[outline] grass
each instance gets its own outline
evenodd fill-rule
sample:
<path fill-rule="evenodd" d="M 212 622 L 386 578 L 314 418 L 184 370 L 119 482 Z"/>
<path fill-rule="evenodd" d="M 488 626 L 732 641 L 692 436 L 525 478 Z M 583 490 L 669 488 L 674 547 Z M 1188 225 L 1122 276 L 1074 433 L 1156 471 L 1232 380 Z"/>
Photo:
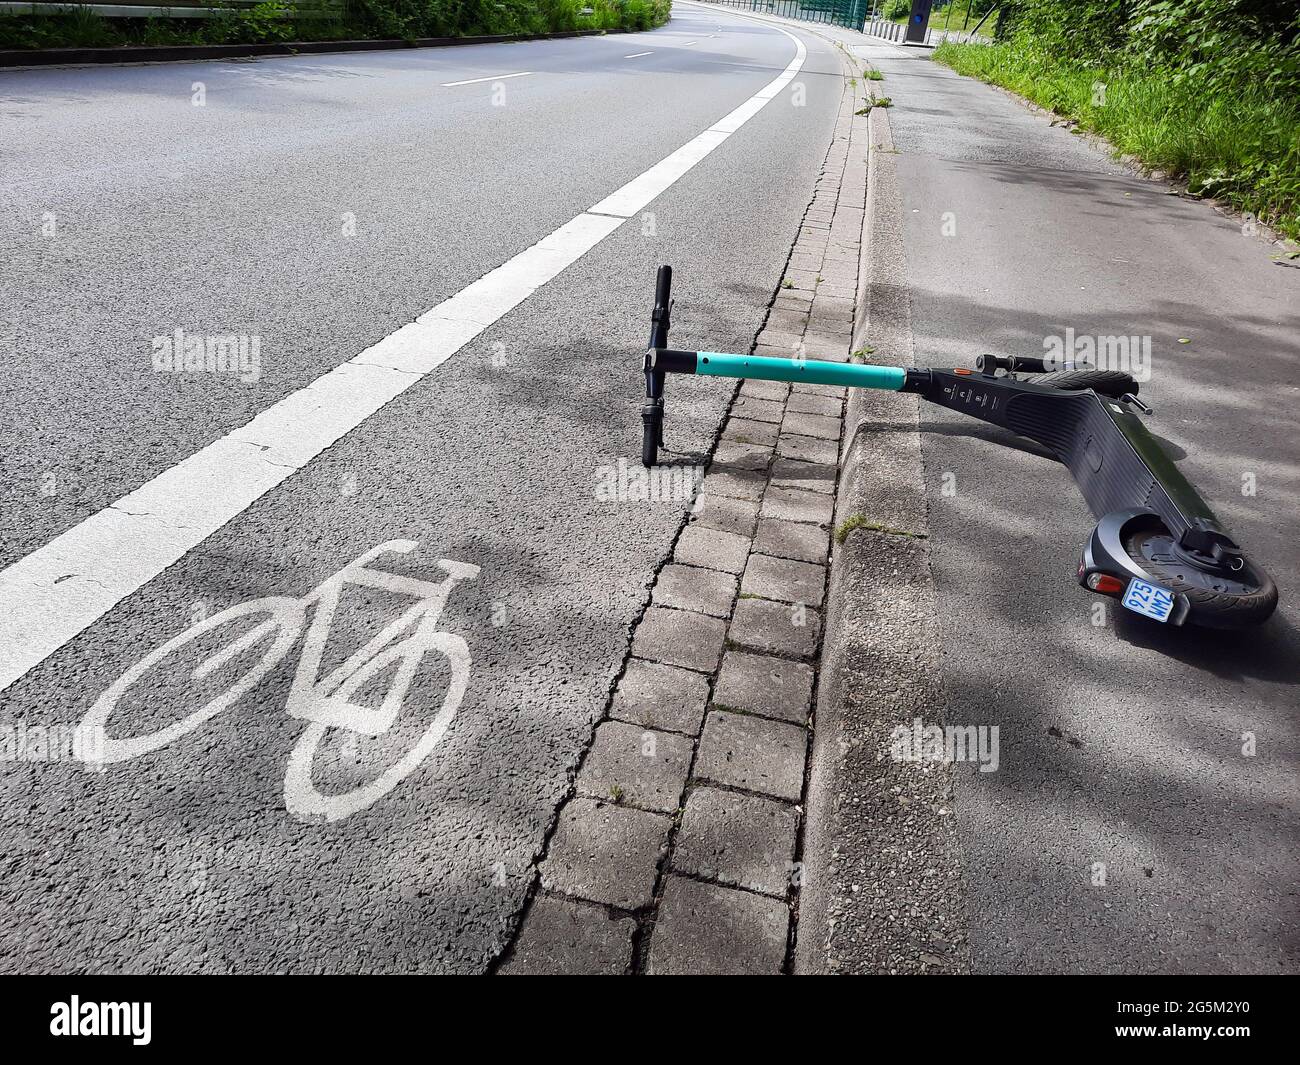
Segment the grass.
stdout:
<path fill-rule="evenodd" d="M 844 544 L 851 533 L 859 529 L 878 532 L 884 534 L 919 539 L 928 539 L 927 534 L 898 529 L 879 523 L 871 521 L 861 514 L 854 514 L 841 523 L 836 529 L 834 534 L 835 542 L 840 545 Z"/>
<path fill-rule="evenodd" d="M 1195 79 L 1175 77 L 1167 72 L 1145 69 L 1110 70 L 1056 59 L 1022 42 L 992 45 L 943 43 L 935 49 L 934 58 L 960 73 L 1002 86 L 1105 137 L 1119 154 L 1137 156 L 1146 166 L 1186 180 L 1192 193 L 1212 196 L 1295 239 L 1300 238 L 1300 100 L 1272 94 L 1252 83 L 1233 90 L 1211 89 Z"/>

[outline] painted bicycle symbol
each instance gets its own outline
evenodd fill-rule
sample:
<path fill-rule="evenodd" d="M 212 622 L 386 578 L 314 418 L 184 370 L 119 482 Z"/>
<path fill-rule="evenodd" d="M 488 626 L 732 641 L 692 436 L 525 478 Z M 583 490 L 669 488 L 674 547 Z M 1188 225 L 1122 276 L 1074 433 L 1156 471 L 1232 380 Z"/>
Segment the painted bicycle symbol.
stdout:
<path fill-rule="evenodd" d="M 240 604 L 209 617 L 150 653 L 101 695 L 82 720 L 82 728 L 102 728 L 105 740 L 93 760 L 96 766 L 124 761 L 154 751 L 189 733 L 234 704 L 286 657 L 304 629 L 308 629 L 285 707 L 287 713 L 308 723 L 288 758 L 284 787 L 286 809 L 301 820 L 335 822 L 371 805 L 413 772 L 441 740 L 465 696 L 472 659 L 463 638 L 435 629 L 454 585 L 478 576 L 478 566 L 447 560 L 438 561 L 446 579 L 435 583 L 367 567 L 385 554 L 408 554 L 417 547 L 416 541 L 394 540 L 380 544 L 332 575 L 303 598 L 267 597 Z M 205 635 L 263 612 L 268 617 L 209 656 L 191 671 L 193 680 L 202 681 L 268 639 L 269 647 L 223 692 L 178 721 L 151 733 L 117 739 L 108 735 L 108 721 L 123 695 L 154 669 Z M 360 736 L 379 737 L 391 730 L 425 654 L 442 654 L 450 667 L 450 681 L 442 705 L 413 747 L 371 781 L 342 793 L 324 794 L 313 783 L 313 763 L 329 728 L 343 729 Z M 359 585 L 413 597 L 417 602 L 321 679 L 317 677 L 340 597 L 345 585 Z M 389 668 L 394 673 L 378 709 L 352 702 L 353 695 Z M 309 629 L 307 613 L 315 609 Z"/>

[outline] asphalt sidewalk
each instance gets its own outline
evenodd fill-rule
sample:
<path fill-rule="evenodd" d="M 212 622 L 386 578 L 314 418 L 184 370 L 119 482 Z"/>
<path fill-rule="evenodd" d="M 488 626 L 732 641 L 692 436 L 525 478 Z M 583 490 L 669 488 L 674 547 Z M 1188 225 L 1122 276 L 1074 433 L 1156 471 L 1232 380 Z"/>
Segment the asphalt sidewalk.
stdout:
<path fill-rule="evenodd" d="M 818 704 L 819 736 L 834 771 L 809 796 L 810 827 L 825 823 L 827 962 L 840 969 L 1029 972 L 1290 972 L 1296 970 L 1297 665 L 1300 652 L 1292 594 L 1300 575 L 1296 539 L 1300 469 L 1294 426 L 1298 278 L 1250 224 L 1130 171 L 1090 142 L 1012 97 L 931 62 L 928 53 L 828 30 L 885 75 L 874 87 L 893 104 L 873 125 L 871 180 L 886 170 L 892 194 L 872 192 L 865 257 L 878 269 L 856 346 L 876 346 L 876 361 L 968 366 L 980 352 L 1038 355 L 1053 338 L 1131 336 L 1150 346 L 1152 430 L 1249 551 L 1271 571 L 1283 595 L 1277 615 L 1257 633 L 1164 631 L 1076 588 L 1073 569 L 1092 519 L 1065 472 L 1038 449 L 949 411 L 882 402 L 856 414 L 850 402 L 838 522 L 855 495 L 865 527 L 835 559 L 828 605 L 823 697 L 840 689 L 841 735 L 834 737 L 833 706 Z M 999 767 L 947 766 L 952 791 L 915 766 L 910 785 L 889 762 L 889 729 L 914 717 L 999 730 Z M 845 598 L 875 592 L 893 606 L 873 605 L 855 626 L 836 619 Z M 910 905 L 879 889 L 901 877 L 917 885 Z M 809 843 L 809 880 L 820 873 Z"/>

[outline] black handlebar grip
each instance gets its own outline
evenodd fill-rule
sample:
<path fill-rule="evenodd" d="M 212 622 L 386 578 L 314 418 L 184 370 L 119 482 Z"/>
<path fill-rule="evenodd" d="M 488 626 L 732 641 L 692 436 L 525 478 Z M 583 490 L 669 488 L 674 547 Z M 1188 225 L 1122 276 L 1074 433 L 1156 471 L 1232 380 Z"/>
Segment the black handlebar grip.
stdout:
<path fill-rule="evenodd" d="M 1081 368 L 1071 361 L 1060 365 L 1048 366 L 1044 359 L 1019 356 L 1000 356 L 988 354 L 977 356 L 976 365 L 981 372 L 990 373 L 995 369 L 1002 369 L 1012 372 L 1035 373 L 1046 373 L 1055 370 Z"/>
<path fill-rule="evenodd" d="M 668 265 L 661 265 L 657 272 L 655 299 L 649 345 L 652 348 L 667 348 L 670 322 L 672 267 Z"/>

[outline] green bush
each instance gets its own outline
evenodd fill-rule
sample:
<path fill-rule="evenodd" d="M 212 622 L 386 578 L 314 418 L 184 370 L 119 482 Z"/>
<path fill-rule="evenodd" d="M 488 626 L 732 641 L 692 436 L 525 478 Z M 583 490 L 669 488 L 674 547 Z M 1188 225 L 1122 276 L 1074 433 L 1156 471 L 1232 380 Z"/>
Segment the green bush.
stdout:
<path fill-rule="evenodd" d="M 344 0 L 333 17 L 298 18 L 292 0 L 267 0 L 254 6 L 231 6 L 212 19 L 105 19 L 85 8 L 59 15 L 0 14 L 0 48 L 92 47 L 137 44 L 154 45 L 248 43 L 348 39 L 405 39 L 483 35 L 534 34 L 580 30 L 645 30 L 665 23 L 670 15 L 671 0 Z"/>
<path fill-rule="evenodd" d="M 912 5 L 911 0 L 885 0 L 881 10 L 882 17 L 890 21 L 900 18 L 905 18 L 910 14 Z"/>
<path fill-rule="evenodd" d="M 1300 236 L 1300 7 L 1277 0 L 1013 0 L 1001 14 L 998 43 L 990 46 L 942 44 L 933 57 L 961 72 L 1004 86 L 1105 136 L 1119 152 L 1138 156 L 1146 165 L 1185 178 L 1191 190 L 1215 196 L 1292 236 Z"/>

